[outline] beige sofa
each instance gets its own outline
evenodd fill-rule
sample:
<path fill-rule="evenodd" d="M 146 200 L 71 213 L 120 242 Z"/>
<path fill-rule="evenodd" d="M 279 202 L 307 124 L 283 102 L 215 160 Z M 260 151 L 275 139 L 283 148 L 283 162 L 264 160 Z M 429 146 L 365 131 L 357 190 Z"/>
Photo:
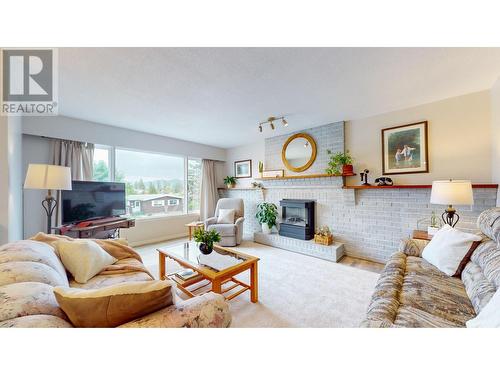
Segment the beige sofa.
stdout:
<path fill-rule="evenodd" d="M 490 300 L 500 283 L 500 208 L 494 208 L 483 212 L 479 217 L 477 224 L 483 238 L 481 244 L 477 247 L 463 271 L 460 278 L 448 276 L 420 257 L 428 241 L 410 239 L 403 241 L 399 250 L 390 257 L 379 279 L 365 318 L 362 327 L 464 327 L 467 320 L 476 316 Z"/>
<path fill-rule="evenodd" d="M 73 327 L 64 313 L 60 308 L 53 293 L 53 288 L 57 286 L 66 286 L 93 289 L 116 284 L 127 281 L 144 281 L 153 279 L 145 272 L 132 272 L 113 274 L 97 274 L 85 284 L 78 284 L 69 277 L 54 248 L 43 242 L 28 240 L 24 240 L 0 246 L 0 327 Z M 228 304 L 222 296 L 214 293 L 207 294 L 184 301 L 179 300 L 175 304 L 125 324 L 120 327 L 227 327 L 230 323 L 231 318 Z M 118 262 L 129 263 L 138 262 L 137 259 L 123 259 Z"/>

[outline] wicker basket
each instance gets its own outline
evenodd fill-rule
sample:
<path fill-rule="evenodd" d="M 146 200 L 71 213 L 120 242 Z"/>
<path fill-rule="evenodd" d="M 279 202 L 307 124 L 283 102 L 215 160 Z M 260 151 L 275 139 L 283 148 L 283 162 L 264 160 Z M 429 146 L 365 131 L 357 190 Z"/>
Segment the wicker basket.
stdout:
<path fill-rule="evenodd" d="M 328 236 L 323 236 L 315 234 L 314 238 L 314 242 L 320 244 L 329 246 L 330 245 L 333 243 L 333 237 L 332 235 Z"/>

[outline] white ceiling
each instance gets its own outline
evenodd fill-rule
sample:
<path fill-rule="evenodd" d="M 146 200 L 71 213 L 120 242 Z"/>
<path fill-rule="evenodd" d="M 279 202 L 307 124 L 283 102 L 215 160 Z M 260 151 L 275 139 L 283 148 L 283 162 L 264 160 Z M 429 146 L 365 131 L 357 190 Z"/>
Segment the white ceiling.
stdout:
<path fill-rule="evenodd" d="M 59 114 L 126 128 L 227 148 L 256 141 L 263 138 L 341 120 L 356 119 L 490 88 L 500 74 L 500 48 L 481 49 L 477 48 L 60 48 L 59 53 Z M 290 126 L 284 128 L 279 124 L 273 133 L 268 126 L 263 133 L 258 133 L 257 124 L 271 115 L 286 115 Z"/>

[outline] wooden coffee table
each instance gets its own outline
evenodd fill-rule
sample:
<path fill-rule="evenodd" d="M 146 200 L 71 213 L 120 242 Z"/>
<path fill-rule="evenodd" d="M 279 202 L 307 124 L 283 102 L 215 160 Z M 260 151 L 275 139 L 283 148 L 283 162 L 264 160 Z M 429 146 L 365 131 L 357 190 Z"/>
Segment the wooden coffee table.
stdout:
<path fill-rule="evenodd" d="M 258 273 L 257 266 L 259 258 L 242 253 L 235 250 L 216 245 L 214 245 L 214 251 L 209 255 L 205 255 L 200 252 L 195 242 L 187 242 L 175 246 L 157 249 L 159 256 L 159 277 L 161 280 L 170 279 L 176 282 L 179 289 L 190 297 L 195 297 L 195 292 L 211 284 L 211 291 L 223 295 L 227 300 L 231 300 L 247 290 L 250 290 L 250 298 L 251 302 L 258 302 Z M 198 276 L 185 281 L 175 276 L 175 272 L 168 274 L 166 270 L 166 259 L 169 258 L 175 261 L 185 268 L 191 269 L 197 272 Z M 234 277 L 248 270 L 250 270 L 250 285 L 240 281 Z M 232 284 L 224 288 L 224 285 L 230 283 Z M 191 285 L 195 288 L 188 289 Z M 232 294 L 226 295 L 231 290 Z M 205 279 L 208 283 L 202 283 Z"/>

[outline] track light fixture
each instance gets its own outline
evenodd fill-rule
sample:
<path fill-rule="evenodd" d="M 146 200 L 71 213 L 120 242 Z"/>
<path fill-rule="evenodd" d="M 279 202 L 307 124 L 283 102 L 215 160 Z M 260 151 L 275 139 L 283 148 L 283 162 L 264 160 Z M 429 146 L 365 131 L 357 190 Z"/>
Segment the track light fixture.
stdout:
<path fill-rule="evenodd" d="M 275 126 L 274 122 L 278 120 L 281 120 L 283 126 L 286 127 L 288 126 L 288 123 L 284 117 L 285 116 L 277 117 L 271 116 L 265 121 L 259 123 L 259 131 L 262 132 L 263 130 L 263 129 L 262 125 L 267 124 L 269 124 L 272 130 L 275 130 Z"/>

